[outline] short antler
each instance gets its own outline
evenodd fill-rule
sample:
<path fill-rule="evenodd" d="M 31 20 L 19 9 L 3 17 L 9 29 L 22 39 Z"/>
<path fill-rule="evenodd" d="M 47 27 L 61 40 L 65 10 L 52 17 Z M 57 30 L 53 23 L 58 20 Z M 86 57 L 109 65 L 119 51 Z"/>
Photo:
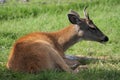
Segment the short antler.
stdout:
<path fill-rule="evenodd" d="M 84 13 L 85 18 L 88 19 L 89 19 L 89 15 L 86 11 L 86 10 L 88 6 L 86 6 L 83 11 Z"/>

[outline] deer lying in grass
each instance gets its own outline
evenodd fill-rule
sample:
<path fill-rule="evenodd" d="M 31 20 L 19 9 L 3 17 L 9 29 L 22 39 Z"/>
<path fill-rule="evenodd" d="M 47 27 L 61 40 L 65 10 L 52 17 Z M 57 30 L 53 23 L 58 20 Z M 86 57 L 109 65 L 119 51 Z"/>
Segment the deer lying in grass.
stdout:
<path fill-rule="evenodd" d="M 37 72 L 45 70 L 53 70 L 57 69 L 62 70 L 68 72 L 73 72 L 75 71 L 71 69 L 67 63 L 72 62 L 65 58 L 65 54 L 64 53 L 69 47 L 78 42 L 81 40 L 87 40 L 100 42 L 100 43 L 109 41 L 108 40 L 108 37 L 103 34 L 96 26 L 89 17 L 89 16 L 86 11 L 86 7 L 84 10 L 84 12 L 85 18 L 80 18 L 79 14 L 77 12 L 73 11 L 72 11 L 68 14 L 68 18 L 69 20 L 72 24 L 65 28 L 56 32 L 49 32 L 51 33 L 43 32 L 37 32 L 29 34 L 17 40 L 12 49 L 7 63 L 7 68 L 14 71 L 28 72 L 31 73 Z"/>

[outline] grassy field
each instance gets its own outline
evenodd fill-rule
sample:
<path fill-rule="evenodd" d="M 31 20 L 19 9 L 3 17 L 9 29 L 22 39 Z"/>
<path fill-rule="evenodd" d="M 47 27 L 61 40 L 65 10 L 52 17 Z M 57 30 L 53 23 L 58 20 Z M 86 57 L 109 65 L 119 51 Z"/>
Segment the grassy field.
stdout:
<path fill-rule="evenodd" d="M 7 0 L 7 3 L 3 4 L 0 4 L 0 80 L 120 80 L 120 0 L 31 0 L 28 3 L 16 2 L 16 0 Z M 66 54 L 79 55 L 89 56 L 100 57 L 108 57 L 108 59 L 104 61 L 100 61 L 90 62 L 88 65 L 89 69 L 85 70 L 81 70 L 78 74 L 69 74 L 65 72 L 47 71 L 37 74 L 30 74 L 14 72 L 10 71 L 6 69 L 6 64 L 10 49 L 11 49 L 13 43 L 20 37 L 31 32 L 39 31 L 43 31 L 48 32 L 55 31 L 61 29 L 70 24 L 67 18 L 67 14 L 71 8 L 72 9 L 75 10 L 79 12 L 81 17 L 83 17 L 83 9 L 85 5 L 89 5 L 88 10 L 89 13 L 91 18 L 94 22 L 109 38 L 109 42 L 104 45 L 96 42 L 83 41 L 78 43 L 72 47 L 68 50 L 67 50 Z"/>

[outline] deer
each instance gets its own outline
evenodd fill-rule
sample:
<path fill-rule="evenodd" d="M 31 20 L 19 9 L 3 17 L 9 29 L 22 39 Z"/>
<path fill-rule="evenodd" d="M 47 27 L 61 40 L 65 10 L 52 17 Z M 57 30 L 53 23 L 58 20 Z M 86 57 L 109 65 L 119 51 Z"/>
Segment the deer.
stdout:
<path fill-rule="evenodd" d="M 100 43 L 104 43 L 108 41 L 109 39 L 93 22 L 89 17 L 89 15 L 86 10 L 87 7 L 85 7 L 83 11 L 84 11 L 84 18 L 81 18 L 79 14 L 75 11 L 71 10 L 68 14 L 68 19 L 70 23 L 71 24 L 63 29 L 53 32 L 34 32 L 26 35 L 20 38 L 14 43 L 12 48 L 10 52 L 10 54 L 8 58 L 7 67 L 9 70 L 21 72 L 34 73 L 47 70 L 57 70 L 64 71 L 69 73 L 73 73 L 76 72 L 75 69 L 71 68 L 69 65 L 69 63 L 73 63 L 73 64 L 75 63 L 65 57 L 65 51 L 70 47 L 76 43 L 81 41 L 82 40 L 91 41 L 95 41 Z"/>

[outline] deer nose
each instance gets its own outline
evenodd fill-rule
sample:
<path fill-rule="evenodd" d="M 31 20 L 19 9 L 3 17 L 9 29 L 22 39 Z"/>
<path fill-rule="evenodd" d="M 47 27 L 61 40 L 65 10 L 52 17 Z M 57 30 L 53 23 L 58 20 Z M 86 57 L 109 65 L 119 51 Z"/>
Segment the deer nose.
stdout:
<path fill-rule="evenodd" d="M 109 38 L 106 36 L 104 36 L 101 41 L 101 42 L 105 42 L 109 41 Z"/>

